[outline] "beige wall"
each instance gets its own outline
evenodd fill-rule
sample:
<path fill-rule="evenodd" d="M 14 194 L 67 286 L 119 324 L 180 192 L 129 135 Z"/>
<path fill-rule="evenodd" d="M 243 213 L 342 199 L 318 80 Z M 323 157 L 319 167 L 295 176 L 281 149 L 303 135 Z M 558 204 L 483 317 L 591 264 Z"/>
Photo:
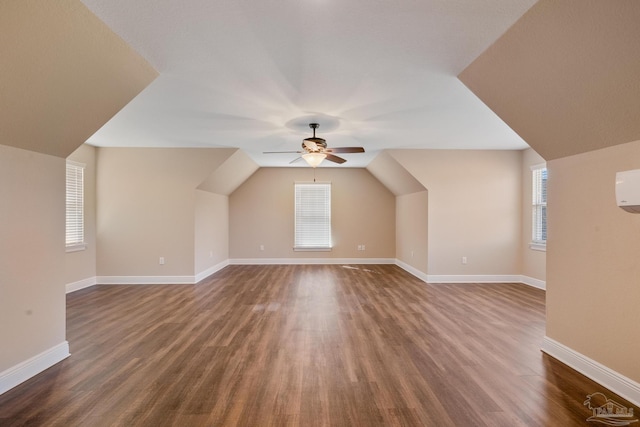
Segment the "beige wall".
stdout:
<path fill-rule="evenodd" d="M 229 257 L 229 221 L 228 214 L 229 208 L 228 197 L 199 190 L 197 189 L 195 203 L 195 274 L 197 275 L 202 273 L 222 262 L 227 261 Z"/>
<path fill-rule="evenodd" d="M 395 197 L 365 169 L 320 168 L 316 170 L 316 181 L 332 181 L 332 233 L 334 246 L 332 252 L 293 252 L 294 230 L 294 181 L 313 181 L 313 171 L 309 168 L 261 168 L 256 172 L 230 196 L 230 257 L 234 259 L 279 258 L 395 258 Z M 356 250 L 359 244 L 364 244 L 366 248 L 364 252 Z M 259 250 L 260 245 L 264 245 L 264 251 Z"/>
<path fill-rule="evenodd" d="M 194 276 L 196 188 L 218 167 L 237 150 L 233 149 L 195 149 L 111 148 L 99 148 L 97 159 L 97 238 L 98 242 L 97 263 L 97 276 Z M 165 265 L 159 265 L 159 257 L 165 257 Z"/>
<path fill-rule="evenodd" d="M 522 244 L 521 248 L 522 254 L 522 275 L 543 281 L 546 281 L 546 252 L 538 250 L 531 249 L 529 245 L 532 239 L 532 174 L 531 167 L 545 163 L 544 159 L 532 149 L 527 149 L 522 152 L 522 235 Z"/>
<path fill-rule="evenodd" d="M 85 164 L 84 179 L 84 208 L 85 240 L 87 244 L 85 250 L 66 253 L 65 258 L 65 284 L 71 284 L 82 280 L 91 279 L 96 276 L 96 184 L 95 180 L 96 174 L 96 148 L 89 145 L 83 144 L 67 158 L 70 160 Z"/>
<path fill-rule="evenodd" d="M 428 191 L 421 191 L 414 193 L 396 197 L 396 258 L 423 273 L 427 275 L 428 269 Z"/>
<path fill-rule="evenodd" d="M 0 295 L 0 373 L 28 359 L 65 341 L 65 299 L 64 276 L 65 254 L 64 224 L 65 206 L 65 159 L 0 145 Z"/>
<path fill-rule="evenodd" d="M 563 157 L 640 139 L 640 99 L 638 41 L 640 37 L 640 2 L 636 0 L 540 0 L 458 76 L 460 80 L 533 148 L 547 160 Z"/>
<path fill-rule="evenodd" d="M 0 215 L 0 375 L 12 366 L 10 381 L 28 376 L 66 356 L 65 327 L 65 282 L 92 272 L 91 260 L 84 260 L 71 266 L 67 277 L 65 268 L 69 258 L 65 253 L 65 158 L 75 151 L 80 145 L 157 76 L 156 71 L 140 56 L 110 30 L 78 0 L 49 1 L 25 0 L 0 2 L 0 16 L 2 64 L 0 71 L 0 196 L 2 203 Z M 37 356 L 36 364 L 17 365 Z M 7 386 L 2 377 L 0 388 Z"/>
<path fill-rule="evenodd" d="M 521 273 L 521 151 L 430 150 L 388 150 L 389 154 L 411 173 L 428 191 L 428 275 L 516 275 Z M 461 261 L 464 255 L 469 263 L 464 266 Z"/>
<path fill-rule="evenodd" d="M 640 214 L 630 214 L 617 207 L 615 196 L 615 172 L 640 168 L 640 141 L 634 142 L 548 162 L 549 177 L 548 186 L 547 303 L 547 336 L 640 383 L 640 365 L 637 360 L 640 349 L 640 311 L 637 306 L 640 299 Z"/>
<path fill-rule="evenodd" d="M 148 63 L 92 13 L 78 0 L 40 1 L 36 0 L 0 1 L 0 51 L 2 55 L 0 73 L 0 143 L 64 158 L 68 156 L 143 89 L 156 78 L 157 73 Z"/>

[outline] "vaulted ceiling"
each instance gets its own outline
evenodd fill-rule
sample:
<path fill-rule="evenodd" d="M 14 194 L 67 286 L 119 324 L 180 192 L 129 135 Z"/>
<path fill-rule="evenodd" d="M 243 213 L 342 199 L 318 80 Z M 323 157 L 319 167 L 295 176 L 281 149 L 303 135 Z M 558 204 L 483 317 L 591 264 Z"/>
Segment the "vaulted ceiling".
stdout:
<path fill-rule="evenodd" d="M 302 139 L 309 136 L 308 122 L 320 122 L 318 135 L 327 139 L 329 146 L 364 146 L 366 154 L 345 154 L 346 166 L 365 167 L 384 148 L 523 149 L 529 145 L 548 160 L 640 139 L 640 25 L 640 2 L 636 0 L 476 0 L 395 2 L 351 0 L 243 0 L 225 1 L 193 0 L 177 3 L 167 0 L 63 0 L 52 2 L 16 0 L 0 2 L 0 144 L 65 157 L 85 141 L 103 147 L 219 147 L 242 149 L 233 164 L 248 164 L 247 157 L 260 166 L 287 166 L 298 154 L 262 154 L 266 151 L 299 151 Z"/>
<path fill-rule="evenodd" d="M 380 150 L 394 148 L 521 149 L 528 145 L 458 80 L 457 75 L 497 39 L 534 4 L 535 0 L 429 0 L 396 2 L 352 0 L 249 0 L 227 1 L 191 0 L 179 3 L 166 0 L 83 0 L 84 4 L 158 71 L 161 75 L 89 139 L 90 144 L 108 147 L 241 147 L 259 166 L 287 166 L 297 154 L 263 154 L 263 151 L 299 151 L 302 139 L 311 135 L 308 123 L 319 122 L 318 135 L 326 139 L 329 146 L 363 146 L 366 154 L 345 154 L 346 166 L 365 167 Z"/>

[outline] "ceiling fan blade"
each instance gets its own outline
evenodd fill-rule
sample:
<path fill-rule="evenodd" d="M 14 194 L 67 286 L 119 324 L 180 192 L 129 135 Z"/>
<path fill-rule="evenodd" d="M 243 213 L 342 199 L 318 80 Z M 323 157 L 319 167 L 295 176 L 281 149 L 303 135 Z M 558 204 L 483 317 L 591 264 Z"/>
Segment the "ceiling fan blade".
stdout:
<path fill-rule="evenodd" d="M 326 156 L 326 160 L 334 162 L 340 164 L 346 162 L 346 159 L 330 154 L 327 153 Z"/>
<path fill-rule="evenodd" d="M 324 152 L 331 153 L 361 153 L 365 152 L 364 148 L 362 147 L 336 147 L 332 148 L 327 148 Z"/>
<path fill-rule="evenodd" d="M 303 159 L 301 156 L 299 157 L 298 157 L 290 162 L 288 163 L 291 164 L 292 164 L 299 161 Z"/>
<path fill-rule="evenodd" d="M 268 152 L 263 152 L 263 154 L 281 154 L 298 153 L 298 154 L 303 153 L 300 151 L 266 151 Z"/>

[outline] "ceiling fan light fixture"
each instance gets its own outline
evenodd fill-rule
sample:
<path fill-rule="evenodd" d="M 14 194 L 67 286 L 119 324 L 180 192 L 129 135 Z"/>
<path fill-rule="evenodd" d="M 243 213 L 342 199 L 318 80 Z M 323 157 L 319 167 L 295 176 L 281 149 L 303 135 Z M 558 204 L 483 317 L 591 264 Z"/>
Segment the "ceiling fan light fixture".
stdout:
<path fill-rule="evenodd" d="M 325 139 L 316 136 L 316 130 L 320 125 L 317 123 L 310 123 L 309 126 L 313 131 L 313 136 L 303 140 L 302 145 L 302 151 L 292 151 L 264 152 L 265 154 L 270 153 L 297 153 L 302 155 L 289 163 L 291 164 L 297 161 L 301 158 L 305 160 L 313 169 L 319 166 L 325 159 L 334 163 L 343 164 L 347 160 L 334 154 L 337 153 L 361 153 L 365 152 L 364 147 L 341 147 L 327 148 L 327 144 Z"/>
<path fill-rule="evenodd" d="M 317 152 L 313 152 L 315 153 L 307 153 L 302 155 L 301 157 L 313 168 L 315 168 L 321 164 L 321 163 L 327 156 L 326 154 Z"/>

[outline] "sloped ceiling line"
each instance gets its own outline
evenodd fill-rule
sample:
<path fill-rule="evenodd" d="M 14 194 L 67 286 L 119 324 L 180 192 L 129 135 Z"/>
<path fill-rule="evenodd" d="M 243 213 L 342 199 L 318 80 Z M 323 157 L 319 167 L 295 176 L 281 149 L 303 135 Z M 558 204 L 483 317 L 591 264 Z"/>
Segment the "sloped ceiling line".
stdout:
<path fill-rule="evenodd" d="M 377 179 L 384 185 L 396 196 L 404 195 L 426 190 L 424 186 L 396 160 L 385 151 L 383 151 L 365 168 Z"/>
<path fill-rule="evenodd" d="M 254 161 L 241 150 L 238 149 L 230 156 L 211 173 L 197 188 L 201 190 L 217 194 L 228 196 L 247 180 L 259 167 Z"/>

